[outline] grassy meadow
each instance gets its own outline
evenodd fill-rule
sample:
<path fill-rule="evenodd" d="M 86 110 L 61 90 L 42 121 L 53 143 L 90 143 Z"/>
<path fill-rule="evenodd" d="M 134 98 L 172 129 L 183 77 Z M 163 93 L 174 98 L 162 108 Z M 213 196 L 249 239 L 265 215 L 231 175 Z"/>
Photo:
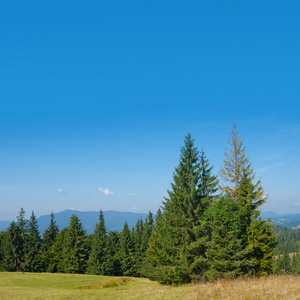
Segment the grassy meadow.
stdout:
<path fill-rule="evenodd" d="M 232 299 L 296 299 L 300 299 L 300 276 L 274 276 L 248 279 L 226 280 L 221 280 L 214 283 L 202 284 L 193 284 L 176 287 L 168 286 L 162 286 L 156 282 L 152 282 L 147 279 L 139 278 L 126 278 L 102 276 L 70 274 L 32 273 L 16 273 L 0 272 L 0 299 L 79 299 Z"/>

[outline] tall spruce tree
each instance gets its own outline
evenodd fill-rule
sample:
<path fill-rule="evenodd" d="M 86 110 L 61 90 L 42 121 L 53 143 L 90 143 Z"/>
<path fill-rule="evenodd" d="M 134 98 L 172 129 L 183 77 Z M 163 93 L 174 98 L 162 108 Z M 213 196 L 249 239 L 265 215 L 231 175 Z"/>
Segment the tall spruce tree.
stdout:
<path fill-rule="evenodd" d="M 122 274 L 119 254 L 120 244 L 120 233 L 117 231 L 113 230 L 108 233 L 107 238 L 107 252 L 106 269 L 107 275 L 116 276 L 118 276 Z"/>
<path fill-rule="evenodd" d="M 3 268 L 7 271 L 24 271 L 23 256 L 23 240 L 21 234 L 21 230 L 17 224 L 13 221 L 14 222 L 11 222 L 9 227 L 5 233 L 3 243 Z"/>
<path fill-rule="evenodd" d="M 50 222 L 49 226 L 45 231 L 43 235 L 43 251 L 48 252 L 46 251 L 50 251 L 53 244 L 59 232 L 58 224 L 57 226 L 53 212 L 51 212 L 50 217 Z"/>
<path fill-rule="evenodd" d="M 244 140 L 239 133 L 235 121 L 232 128 L 231 135 L 227 141 L 230 147 L 229 149 L 225 148 L 225 154 L 224 165 L 221 169 L 219 173 L 220 176 L 223 181 L 220 186 L 220 189 L 226 193 L 230 194 L 234 198 L 237 203 L 239 200 L 237 193 L 241 180 L 244 169 L 253 175 L 249 159 L 246 155 L 246 149 L 243 143 Z"/>
<path fill-rule="evenodd" d="M 132 230 L 133 251 L 134 261 L 134 266 L 133 270 L 134 276 L 138 277 L 141 276 L 141 272 L 140 274 L 144 253 L 143 255 L 142 249 L 142 245 L 143 239 L 142 241 L 144 227 L 144 223 L 142 219 L 143 218 L 139 218 L 136 223 L 135 227 Z"/>
<path fill-rule="evenodd" d="M 148 265 L 147 269 L 149 278 L 154 279 L 162 283 L 169 284 L 178 284 L 195 280 L 200 272 L 204 272 L 205 252 L 203 245 L 205 241 L 204 233 L 201 229 L 201 219 L 205 211 L 212 201 L 212 195 L 215 191 L 217 183 L 216 177 L 211 175 L 211 169 L 203 151 L 202 151 L 200 160 L 198 151 L 190 134 L 188 134 L 184 141 L 184 145 L 181 149 L 179 165 L 175 169 L 173 176 L 174 181 L 171 185 L 171 190 L 168 191 L 169 196 L 163 203 L 162 211 L 157 218 L 151 239 L 148 251 Z"/>
<path fill-rule="evenodd" d="M 55 221 L 55 217 L 52 211 L 50 217 L 50 222 L 49 226 L 45 231 L 43 235 L 42 244 L 42 259 L 44 271 L 53 272 L 53 264 L 54 252 L 52 248 L 55 241 L 59 233 L 59 229 Z"/>
<path fill-rule="evenodd" d="M 39 233 L 37 221 L 33 211 L 32 214 L 28 223 L 28 228 L 26 238 L 24 245 L 24 262 L 25 270 L 29 272 L 38 272 L 42 271 L 41 250 L 41 239 Z"/>
<path fill-rule="evenodd" d="M 243 246 L 247 249 L 248 253 L 247 257 L 251 264 L 247 267 L 247 271 L 258 275 L 264 273 L 270 273 L 272 270 L 272 256 L 276 245 L 275 238 L 272 234 L 272 228 L 270 225 L 270 220 L 264 221 L 260 218 L 260 206 L 266 202 L 267 197 L 262 196 L 264 192 L 260 180 L 255 182 L 255 174 L 251 166 L 250 160 L 246 155 L 245 147 L 243 144 L 243 139 L 240 135 L 235 123 L 233 123 L 233 128 L 228 142 L 232 149 L 226 149 L 225 154 L 224 167 L 220 170 L 220 175 L 223 180 L 221 188 L 224 192 L 231 195 L 238 205 L 243 219 L 242 228 Z"/>
<path fill-rule="evenodd" d="M 92 239 L 91 244 L 91 248 L 90 257 L 88 263 L 88 272 L 92 274 L 102 275 L 106 275 L 109 273 L 107 269 L 107 230 L 106 230 L 104 218 L 102 210 L 100 210 L 99 217 L 99 221 L 96 225 L 96 226 Z"/>
<path fill-rule="evenodd" d="M 62 252 L 64 271 L 67 273 L 84 273 L 86 269 L 87 265 L 87 261 L 88 255 L 87 246 L 85 243 L 85 232 L 82 227 L 82 225 L 79 219 L 76 215 L 71 215 L 70 222 L 65 234 Z"/>
<path fill-rule="evenodd" d="M 127 276 L 131 276 L 135 275 L 134 260 L 134 248 L 131 231 L 130 230 L 127 223 L 126 221 L 120 234 L 119 255 L 120 262 L 122 275 Z"/>
<path fill-rule="evenodd" d="M 243 248 L 242 235 L 242 231 L 241 233 L 243 219 L 237 203 L 228 195 L 221 195 L 205 214 L 204 219 L 205 228 L 210 232 L 210 238 L 207 246 L 208 270 L 203 276 L 209 279 L 228 278 L 237 277 L 245 273 L 245 269 L 249 263 L 247 260 L 247 249 Z"/>

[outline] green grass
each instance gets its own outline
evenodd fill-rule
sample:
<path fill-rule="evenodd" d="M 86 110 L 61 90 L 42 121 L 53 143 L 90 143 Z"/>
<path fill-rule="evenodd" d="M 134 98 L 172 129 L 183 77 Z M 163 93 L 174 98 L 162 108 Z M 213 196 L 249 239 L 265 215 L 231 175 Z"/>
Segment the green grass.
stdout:
<path fill-rule="evenodd" d="M 147 279 L 87 275 L 69 274 L 31 273 L 16 273 L 0 272 L 0 299 L 16 299 L 20 300 L 33 299 L 125 299 L 226 299 L 234 300 L 239 299 L 300 299 L 300 276 L 273 276 L 260 278 L 229 280 L 221 280 L 214 283 L 194 285 L 185 285 L 178 287 L 162 286 L 156 282 L 152 282 Z"/>

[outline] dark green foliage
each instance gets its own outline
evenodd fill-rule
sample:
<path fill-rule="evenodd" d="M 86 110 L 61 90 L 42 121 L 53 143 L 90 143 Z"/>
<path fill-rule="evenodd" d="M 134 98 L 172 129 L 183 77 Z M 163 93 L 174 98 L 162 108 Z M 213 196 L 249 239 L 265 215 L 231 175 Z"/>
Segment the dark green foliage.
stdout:
<path fill-rule="evenodd" d="M 58 226 L 57 226 L 55 221 L 53 212 L 51 212 L 50 219 L 50 224 L 49 226 L 45 231 L 43 235 L 43 251 L 47 252 L 47 251 L 51 250 L 52 247 L 57 236 L 59 232 Z"/>
<path fill-rule="evenodd" d="M 212 176 L 208 161 L 205 156 L 203 150 L 199 159 L 197 149 L 189 133 L 185 139 L 181 152 L 179 164 L 175 169 L 173 177 L 174 182 L 171 185 L 172 189 L 168 191 L 169 198 L 165 198 L 162 214 L 158 213 L 158 217 L 155 225 L 148 252 L 148 261 L 147 268 L 148 276 L 162 283 L 173 284 L 187 283 L 196 278 L 200 273 L 205 271 L 205 249 L 204 245 L 206 241 L 205 233 L 202 229 L 201 219 L 204 212 L 213 201 L 212 195 L 216 190 L 217 181 L 215 176 Z"/>
<path fill-rule="evenodd" d="M 121 268 L 122 275 L 127 276 L 133 276 L 135 272 L 134 263 L 134 247 L 132 237 L 132 235 L 128 227 L 128 225 L 126 221 L 125 223 L 122 231 L 120 234 L 120 241 L 119 256 Z"/>
<path fill-rule="evenodd" d="M 3 243 L 3 255 L 4 253 L 3 262 L 3 268 L 7 271 L 24 271 L 23 258 L 23 240 L 21 234 L 21 230 L 18 225 L 14 222 L 12 222 L 9 227 L 7 231 L 5 233 Z"/>
<path fill-rule="evenodd" d="M 85 243 L 85 232 L 82 228 L 82 224 L 81 224 L 79 219 L 76 215 L 72 215 L 69 225 L 66 231 L 63 244 L 62 253 L 64 272 L 69 273 L 84 273 L 86 269 L 87 265 L 88 252 L 87 251 L 87 246 Z"/>
<path fill-rule="evenodd" d="M 144 254 L 142 251 L 142 239 L 144 227 L 144 223 L 142 219 L 138 219 L 136 225 L 132 230 L 132 235 L 133 247 L 134 253 L 133 251 L 134 262 L 133 275 L 137 277 L 141 276 L 141 272 L 140 274 Z"/>
<path fill-rule="evenodd" d="M 51 213 L 50 218 L 50 223 L 49 227 L 45 230 L 42 241 L 42 259 L 43 267 L 44 271 L 51 272 L 55 271 L 54 270 L 53 259 L 54 255 L 53 248 L 54 243 L 59 233 L 59 230 L 54 219 L 54 215 L 52 211 Z"/>
<path fill-rule="evenodd" d="M 291 253 L 300 252 L 300 229 L 295 229 L 279 226 L 275 226 L 275 227 L 272 234 L 277 235 L 277 238 L 278 244 L 275 250 L 274 255 L 276 255 L 283 254 L 285 247 L 289 253 Z"/>
<path fill-rule="evenodd" d="M 107 275 L 116 276 L 122 275 L 121 271 L 121 267 L 119 255 L 120 243 L 119 232 L 115 231 L 111 231 L 108 233 L 107 240 L 107 253 L 106 269 Z"/>
<path fill-rule="evenodd" d="M 49 260 L 47 268 L 47 272 L 55 273 L 56 272 L 65 272 L 64 265 L 63 254 L 63 250 L 66 232 L 67 232 L 67 228 L 61 230 L 57 236 L 51 249 L 48 253 L 48 256 Z"/>
<path fill-rule="evenodd" d="M 102 275 L 108 275 L 107 264 L 107 231 L 105 225 L 103 214 L 102 210 L 100 210 L 99 218 L 99 222 L 96 225 L 95 231 L 91 242 L 91 249 L 90 256 L 88 264 L 88 269 L 89 273 L 93 274 Z"/>
<path fill-rule="evenodd" d="M 260 185 L 254 186 L 252 182 L 253 177 L 245 168 L 243 171 L 242 178 L 237 191 L 237 196 L 239 208 L 243 221 L 241 225 L 241 235 L 242 233 L 244 247 L 248 249 L 247 259 L 250 263 L 247 269 L 248 272 L 258 275 L 272 272 L 273 266 L 273 256 L 276 245 L 276 235 L 275 237 L 272 232 L 274 228 L 270 226 L 270 220 L 263 221 L 260 217 L 260 212 L 258 208 L 266 201 L 261 198 L 262 193 L 262 189 Z"/>
<path fill-rule="evenodd" d="M 29 272 L 38 272 L 42 271 L 41 250 L 41 239 L 39 234 L 37 221 L 35 216 L 33 212 L 30 219 L 28 225 L 27 233 L 24 245 L 24 262 L 25 270 Z"/>
<path fill-rule="evenodd" d="M 204 219 L 204 223 L 211 236 L 207 246 L 208 270 L 204 275 L 207 279 L 230 278 L 237 277 L 244 274 L 244 271 L 248 264 L 246 259 L 247 251 L 242 244 L 241 231 L 243 219 L 242 218 L 241 213 L 237 204 L 229 195 L 219 197 L 216 201 L 205 214 Z"/>

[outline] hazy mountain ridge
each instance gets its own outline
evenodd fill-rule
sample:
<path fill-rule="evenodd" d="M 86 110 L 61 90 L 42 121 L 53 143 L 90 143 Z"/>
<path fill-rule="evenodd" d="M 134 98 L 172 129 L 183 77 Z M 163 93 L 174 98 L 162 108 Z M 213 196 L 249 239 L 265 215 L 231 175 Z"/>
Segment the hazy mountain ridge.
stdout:
<path fill-rule="evenodd" d="M 261 216 L 263 220 L 264 220 L 268 219 L 272 217 L 271 224 L 274 225 L 278 225 L 291 228 L 299 228 L 300 226 L 300 214 L 289 214 L 291 213 L 284 214 L 280 214 L 273 212 L 261 212 Z"/>
<path fill-rule="evenodd" d="M 73 214 L 77 215 L 83 224 L 83 228 L 87 231 L 87 234 L 90 234 L 94 232 L 95 226 L 98 222 L 99 216 L 99 212 L 95 211 L 88 211 L 84 212 L 73 210 L 66 210 L 54 214 L 56 223 L 59 227 L 60 230 L 68 226 L 70 218 Z M 130 228 L 134 227 L 139 217 L 144 219 L 148 216 L 144 213 L 123 212 L 115 211 L 103 211 L 106 226 L 108 231 L 112 230 L 116 230 L 121 231 L 126 220 Z M 288 213 L 284 214 L 279 214 L 275 212 L 267 211 L 269 212 L 261 212 L 261 216 L 263 220 L 268 220 L 266 219 L 272 218 L 271 225 L 277 225 L 292 228 L 300 227 L 300 214 L 292 214 Z M 41 236 L 48 227 L 50 223 L 50 215 L 44 215 L 37 218 L 40 232 Z M 0 231 L 3 231 L 7 229 L 11 221 L 0 221 Z"/>
<path fill-rule="evenodd" d="M 96 223 L 98 223 L 99 219 L 99 211 L 90 211 L 84 212 L 73 210 L 66 210 L 54 214 L 56 223 L 60 230 L 68 226 L 71 216 L 74 214 L 78 216 L 83 225 L 84 230 L 89 234 L 93 233 L 95 228 Z M 140 218 L 145 219 L 148 214 L 142 213 L 123 212 L 115 211 L 103 211 L 105 223 L 108 231 L 112 230 L 116 230 L 121 231 L 126 220 L 128 224 L 129 228 L 134 227 L 139 217 Z M 37 218 L 37 219 L 41 236 L 48 227 L 50 223 L 50 215 L 44 215 Z M 11 221 L 0 221 L 0 231 L 3 231 L 7 229 Z"/>

